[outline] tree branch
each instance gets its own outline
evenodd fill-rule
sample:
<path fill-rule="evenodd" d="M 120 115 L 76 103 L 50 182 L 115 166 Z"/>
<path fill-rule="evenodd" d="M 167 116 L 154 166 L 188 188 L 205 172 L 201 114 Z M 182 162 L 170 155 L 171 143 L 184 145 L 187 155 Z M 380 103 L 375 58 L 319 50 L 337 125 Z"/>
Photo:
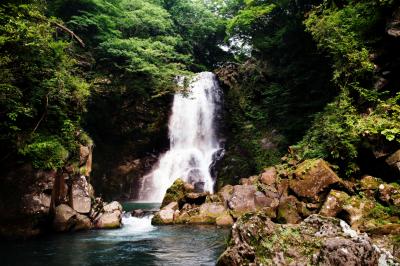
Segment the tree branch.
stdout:
<path fill-rule="evenodd" d="M 58 28 L 68 33 L 73 38 L 74 38 L 84 49 L 85 45 L 82 39 L 74 33 L 74 32 L 63 25 L 58 23 L 54 21 L 51 21 L 51 24 L 55 25 Z"/>

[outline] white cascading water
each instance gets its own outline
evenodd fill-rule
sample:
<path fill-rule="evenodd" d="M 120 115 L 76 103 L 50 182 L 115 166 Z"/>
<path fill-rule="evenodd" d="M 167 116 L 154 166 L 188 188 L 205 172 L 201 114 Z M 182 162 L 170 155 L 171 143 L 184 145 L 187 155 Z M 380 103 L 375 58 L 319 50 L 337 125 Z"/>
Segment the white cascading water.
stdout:
<path fill-rule="evenodd" d="M 169 122 L 169 129 L 170 149 L 159 158 L 159 162 L 152 172 L 145 176 L 139 196 L 141 200 L 157 202 L 161 202 L 164 196 L 166 191 L 176 179 L 180 178 L 189 183 L 203 186 L 204 191 L 213 192 L 214 181 L 210 173 L 210 167 L 213 162 L 213 155 L 220 149 L 218 140 L 216 138 L 214 117 L 217 105 L 220 100 L 220 89 L 215 75 L 210 72 L 203 72 L 198 74 L 191 80 L 187 94 L 176 93 L 174 97 L 171 116 Z"/>

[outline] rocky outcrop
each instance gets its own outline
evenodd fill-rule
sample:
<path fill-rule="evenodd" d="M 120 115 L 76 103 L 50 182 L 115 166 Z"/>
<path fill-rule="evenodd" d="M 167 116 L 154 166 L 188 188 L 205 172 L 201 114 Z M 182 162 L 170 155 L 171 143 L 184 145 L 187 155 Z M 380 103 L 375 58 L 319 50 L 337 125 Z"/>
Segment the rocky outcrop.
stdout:
<path fill-rule="evenodd" d="M 57 206 L 55 210 L 55 216 L 53 222 L 53 229 L 57 232 L 64 232 L 73 231 L 86 230 L 92 228 L 92 223 L 90 219 L 86 216 L 78 213 L 73 209 L 69 206 L 65 204 L 60 204 L 62 205 Z"/>
<path fill-rule="evenodd" d="M 219 258 L 217 265 L 322 265 L 335 265 L 339 266 L 358 265 L 378 265 L 378 262 L 394 263 L 395 259 L 387 252 L 376 247 L 367 235 L 359 235 L 354 231 L 344 222 L 338 219 L 325 217 L 317 215 L 312 215 L 299 224 L 295 225 L 283 225 L 273 223 L 270 218 L 260 213 L 252 216 L 244 216 L 238 219 L 232 228 L 232 236 L 228 248 Z"/>

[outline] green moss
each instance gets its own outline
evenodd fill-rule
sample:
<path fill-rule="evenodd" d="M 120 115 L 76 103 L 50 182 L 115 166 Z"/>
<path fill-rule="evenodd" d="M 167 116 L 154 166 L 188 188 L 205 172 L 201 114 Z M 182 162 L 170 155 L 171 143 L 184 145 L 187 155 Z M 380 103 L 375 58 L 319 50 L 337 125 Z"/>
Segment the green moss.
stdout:
<path fill-rule="evenodd" d="M 161 205 L 161 209 L 162 208 L 172 202 L 177 202 L 185 196 L 184 182 L 182 179 L 178 178 L 167 190 Z"/>

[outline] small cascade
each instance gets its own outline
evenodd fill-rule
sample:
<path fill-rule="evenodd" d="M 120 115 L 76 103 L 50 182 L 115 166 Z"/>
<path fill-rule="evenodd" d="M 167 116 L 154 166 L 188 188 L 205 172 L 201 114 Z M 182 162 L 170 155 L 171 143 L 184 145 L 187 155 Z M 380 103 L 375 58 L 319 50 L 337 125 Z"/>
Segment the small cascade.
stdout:
<path fill-rule="evenodd" d="M 210 173 L 210 168 L 212 165 L 217 153 L 220 149 L 220 145 L 215 132 L 215 118 L 216 112 L 221 96 L 221 92 L 215 75 L 210 72 L 203 72 L 196 75 L 191 81 L 187 93 L 177 93 L 174 97 L 171 116 L 169 122 L 169 129 L 170 149 L 160 157 L 156 167 L 147 175 L 143 179 L 142 187 L 139 193 L 140 200 L 144 200 L 157 202 L 161 202 L 166 191 L 176 179 L 180 178 L 201 190 L 213 192 L 214 180 Z"/>

